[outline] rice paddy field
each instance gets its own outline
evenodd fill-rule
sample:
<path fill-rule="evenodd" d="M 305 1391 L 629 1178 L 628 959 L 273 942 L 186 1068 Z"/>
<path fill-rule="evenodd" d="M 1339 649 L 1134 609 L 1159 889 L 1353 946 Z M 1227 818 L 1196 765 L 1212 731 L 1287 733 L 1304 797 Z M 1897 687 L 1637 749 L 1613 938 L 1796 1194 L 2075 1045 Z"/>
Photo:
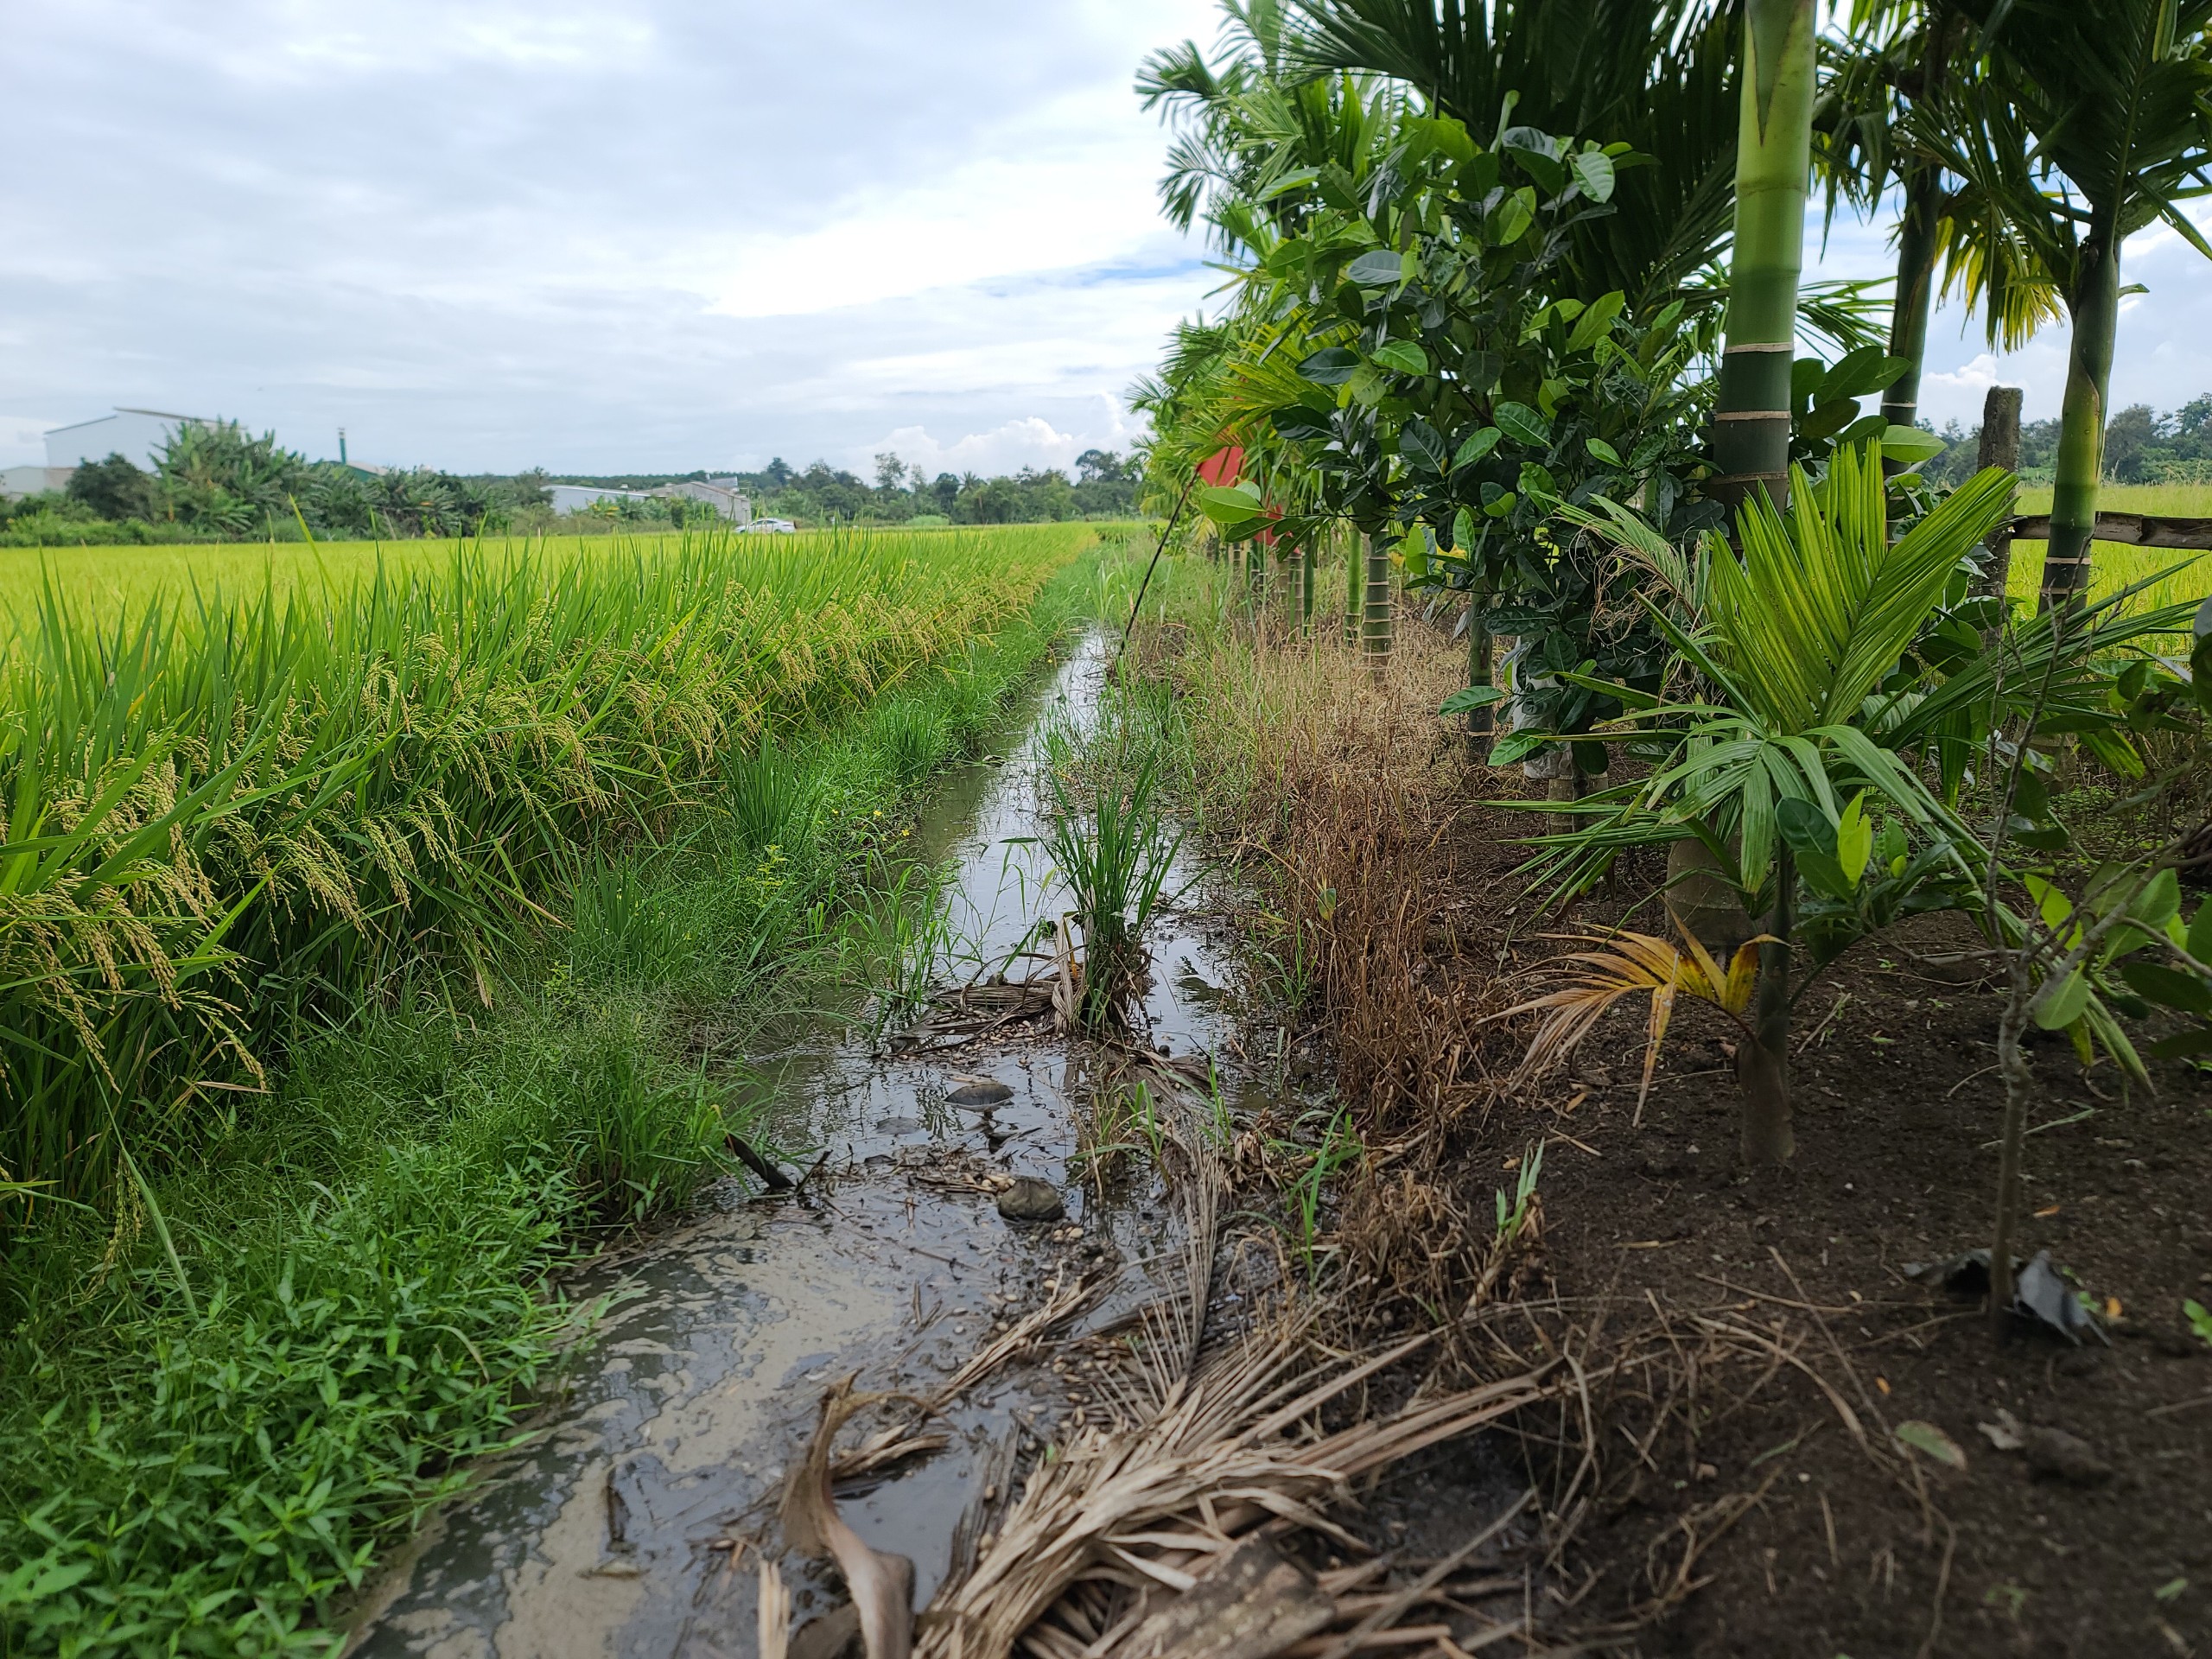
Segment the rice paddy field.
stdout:
<path fill-rule="evenodd" d="M 2212 556 L 2101 542 L 2094 544 L 2094 597 L 2165 571 L 2174 572 L 2141 594 L 2132 604 L 2145 608 L 2202 599 L 2212 591 Z M 2212 518 L 2212 486 L 2113 486 L 2100 491 L 2100 511 Z M 2031 605 L 2038 590 L 2044 543 L 2022 541 L 2014 546 L 2007 588 L 2013 597 Z M 2052 492 L 2043 486 L 2022 490 L 2021 512 L 2030 514 L 2048 512 Z"/>
<path fill-rule="evenodd" d="M 672 552 L 718 537 L 696 532 L 605 537 L 262 543 L 0 549 L 0 607 L 19 615 L 35 607 L 48 587 L 73 609 L 110 617 L 162 593 L 184 599 L 220 592 L 234 596 L 349 589 L 382 570 L 397 576 L 443 567 L 461 551 L 499 563 L 524 557 L 560 568 Z M 724 537 L 734 548 L 795 550 L 851 533 L 813 530 L 791 536 Z M 1091 527 L 1046 527 L 1088 540 Z M 943 532 L 875 532 L 907 537 Z"/>
<path fill-rule="evenodd" d="M 733 1166 L 725 1142 L 747 1120 L 700 1057 L 701 1030 L 768 1016 L 895 955 L 912 872 L 899 853 L 918 787 L 940 764 L 969 752 L 1072 618 L 1096 602 L 1119 534 L 1082 524 L 945 532 L 678 537 L 624 543 L 75 550 L 8 571 L 15 628 L 0 664 L 0 1653 L 324 1652 L 329 1620 L 387 1543 L 454 1486 L 461 1460 L 505 1443 L 574 1316 L 548 1288 L 557 1266 L 677 1206 Z"/>

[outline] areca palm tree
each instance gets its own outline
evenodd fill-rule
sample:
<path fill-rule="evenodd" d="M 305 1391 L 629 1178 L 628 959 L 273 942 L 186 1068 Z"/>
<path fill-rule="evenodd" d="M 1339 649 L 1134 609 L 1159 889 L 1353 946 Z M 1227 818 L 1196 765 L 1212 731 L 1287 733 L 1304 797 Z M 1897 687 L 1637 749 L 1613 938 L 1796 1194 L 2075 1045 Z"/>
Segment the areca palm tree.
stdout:
<path fill-rule="evenodd" d="M 1789 500 L 1792 377 L 1817 65 L 1814 0 L 1750 0 L 1745 8 L 1735 188 L 1734 242 L 1725 346 L 1717 391 L 1713 454 L 1721 471 L 1709 486 L 1723 499 L 1738 504 L 1763 491 L 1780 507 Z"/>
<path fill-rule="evenodd" d="M 1897 701 L 1871 696 L 1897 668 L 1965 557 L 2008 509 L 2011 479 L 1993 470 L 1980 474 L 1895 542 L 1890 540 L 1878 445 L 1840 448 L 1818 486 L 1797 475 L 1786 513 L 1754 493 L 1736 518 L 1740 555 L 1716 531 L 1688 559 L 1625 509 L 1571 515 L 1643 562 L 1678 604 L 1661 626 L 1717 697 L 1669 705 L 1646 697 L 1641 709 L 1605 729 L 1606 735 L 1671 741 L 1674 752 L 1644 780 L 1618 788 L 1588 828 L 1549 840 L 1545 861 L 1561 891 L 1580 891 L 1621 848 L 1697 841 L 1764 925 L 1753 987 L 1736 1007 L 1751 1035 L 1738 1048 L 1744 1157 L 1753 1165 L 1786 1163 L 1793 1154 L 1789 1065 L 1791 1007 L 1809 981 L 1791 975 L 1802 874 L 1840 909 L 1815 958 L 1817 968 L 1930 883 L 1970 878 L 1958 849 L 1971 842 L 1950 810 L 1893 750 Z M 1891 821 L 1878 835 L 1877 808 Z"/>
<path fill-rule="evenodd" d="M 1918 105 L 1940 102 L 1955 77 L 1973 72 L 1974 27 L 1957 0 L 1854 0 L 1842 38 L 1824 42 L 1827 67 L 1815 143 L 1816 170 L 1825 185 L 1828 216 L 1843 202 L 1869 213 L 1894 186 L 1903 200 L 1896 229 L 1897 258 L 1888 354 L 1907 366 L 1885 391 L 1881 410 L 1891 424 L 1910 427 L 1916 423 L 1928 323 L 1937 287 L 1943 224 L 1952 201 L 1941 159 L 1916 141 L 1905 118 Z M 2050 301 L 2031 289 L 2020 290 L 2034 310 L 2012 322 L 2012 338 L 2032 332 Z"/>
<path fill-rule="evenodd" d="M 1295 26 L 1286 36 L 1285 60 L 1316 70 L 1370 71 L 1410 85 L 1434 107 L 1461 120 L 1478 143 L 1492 145 L 1514 124 L 1628 143 L 1648 163 L 1625 171 L 1606 215 L 1592 217 L 1573 231 L 1573 257 L 1591 296 L 1621 289 L 1634 310 L 1667 297 L 1714 263 L 1731 233 L 1736 154 L 1735 8 L 1724 0 L 1292 0 Z"/>
<path fill-rule="evenodd" d="M 1982 302 L 1993 342 L 2024 312 L 2037 283 L 2055 289 L 2072 327 L 2042 602 L 2045 609 L 2073 602 L 2087 588 L 2120 296 L 2122 245 L 2129 235 L 2161 221 L 2209 259 L 2212 248 L 2178 205 L 2212 188 L 2212 0 L 1959 0 L 1983 31 L 1986 72 L 1945 99 L 1916 110 L 1909 124 L 1915 140 L 1962 181 L 1943 233 L 1969 299 Z"/>

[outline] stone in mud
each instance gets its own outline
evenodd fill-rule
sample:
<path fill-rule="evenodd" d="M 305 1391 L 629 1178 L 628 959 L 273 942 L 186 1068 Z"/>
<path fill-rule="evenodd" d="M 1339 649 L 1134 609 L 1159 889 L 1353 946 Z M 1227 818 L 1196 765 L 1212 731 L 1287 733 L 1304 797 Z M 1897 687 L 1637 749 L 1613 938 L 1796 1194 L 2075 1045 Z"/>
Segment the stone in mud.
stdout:
<path fill-rule="evenodd" d="M 950 1104 L 964 1107 L 977 1107 L 1000 1104 L 1012 1098 L 1014 1091 L 1010 1085 L 994 1080 L 965 1082 L 945 1096 Z"/>
<path fill-rule="evenodd" d="M 2094 1486 L 2111 1479 L 2114 1471 L 2087 1442 L 2063 1430 L 2046 1427 L 2030 1429 L 2024 1438 L 2024 1451 L 2030 1468 L 2036 1475 L 2077 1486 Z"/>
<path fill-rule="evenodd" d="M 1060 1220 L 1066 1212 L 1056 1187 L 1039 1178 L 1024 1176 L 1016 1178 L 1009 1187 L 999 1194 L 995 1202 L 1000 1214 L 1007 1221 L 1018 1223 L 1045 1223 Z"/>

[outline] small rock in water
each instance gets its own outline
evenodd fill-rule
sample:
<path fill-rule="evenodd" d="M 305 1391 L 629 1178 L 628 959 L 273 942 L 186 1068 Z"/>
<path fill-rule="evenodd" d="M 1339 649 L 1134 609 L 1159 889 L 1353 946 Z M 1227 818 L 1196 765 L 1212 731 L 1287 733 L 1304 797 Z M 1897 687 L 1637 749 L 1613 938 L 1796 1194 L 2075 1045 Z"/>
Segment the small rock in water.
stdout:
<path fill-rule="evenodd" d="M 1065 1209 L 1058 1190 L 1048 1182 L 1034 1177 L 1019 1177 L 996 1198 L 996 1206 L 1001 1217 L 1011 1222 L 1038 1223 L 1058 1221 L 1065 1216 Z"/>
<path fill-rule="evenodd" d="M 2050 1427 L 2037 1427 L 2029 1430 L 2024 1440 L 2026 1459 L 2033 1473 L 2077 1486 L 2094 1486 L 2111 1478 L 2113 1470 L 2087 1442 L 2063 1430 Z"/>
<path fill-rule="evenodd" d="M 907 1117 L 893 1116 L 880 1121 L 875 1126 L 878 1133 L 890 1135 L 904 1135 L 912 1133 L 923 1127 L 918 1120 Z"/>
<path fill-rule="evenodd" d="M 946 1097 L 949 1103 L 957 1106 L 986 1106 L 1001 1103 L 1012 1098 L 1014 1091 L 1008 1084 L 994 1080 L 976 1080 L 964 1083 L 950 1092 Z"/>

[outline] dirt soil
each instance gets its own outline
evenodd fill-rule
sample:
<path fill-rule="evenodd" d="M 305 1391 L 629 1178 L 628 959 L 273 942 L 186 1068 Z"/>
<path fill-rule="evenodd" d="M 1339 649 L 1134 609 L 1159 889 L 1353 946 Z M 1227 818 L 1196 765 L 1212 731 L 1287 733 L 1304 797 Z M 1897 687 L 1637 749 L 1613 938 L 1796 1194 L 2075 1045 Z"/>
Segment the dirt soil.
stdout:
<path fill-rule="evenodd" d="M 2212 1078 L 2179 1062 L 2154 1065 L 2155 1096 L 2124 1090 L 2108 1065 L 2086 1077 L 2063 1039 L 2036 1045 L 2022 1255 L 2043 1250 L 2096 1304 L 2107 1336 L 2080 1346 L 2031 1329 L 1997 1344 L 1979 1303 L 1910 1279 L 1908 1270 L 1990 1243 L 2002 1091 L 1993 1068 L 1999 997 L 1931 960 L 1979 943 L 1962 918 L 1923 918 L 1852 952 L 1799 1006 L 1794 1166 L 1755 1179 L 1738 1166 L 1731 1024 L 1684 998 L 1641 1122 L 1635 1121 L 1647 1011 L 1640 1001 L 1608 1014 L 1567 1072 L 1528 1084 L 1515 1076 L 1535 1022 L 1497 1016 L 1522 997 L 1564 925 L 1613 922 L 1662 879 L 1650 858 L 1570 918 L 1538 919 L 1514 870 L 1537 823 L 1484 803 L 1544 787 L 1467 761 L 1465 740 L 1422 713 L 1465 677 L 1459 645 L 1409 625 L 1382 686 L 1334 661 L 1262 663 L 1266 711 L 1238 724 L 1234 674 L 1204 661 L 1165 668 L 1270 785 L 1214 815 L 1243 838 L 1230 854 L 1277 868 L 1325 939 L 1310 1027 L 1370 1150 L 1362 1174 L 1340 1188 L 1335 1245 L 1371 1313 L 1347 1346 L 1430 1324 L 1470 1366 L 1568 1351 L 1592 1373 L 1588 1407 L 1523 1425 L 1518 1455 L 1551 1497 L 1553 1627 L 1574 1649 L 1783 1659 L 1948 1659 L 1948 1656 L 2212 1656 L 2212 1348 L 2190 1333 L 2182 1303 L 2212 1300 Z M 1523 1268 L 1468 1297 L 1495 1203 L 1541 1137 L 1541 1245 Z M 1650 906 L 1629 925 L 1666 931 Z M 1422 1503 L 1390 1506 L 1418 1526 Z"/>
<path fill-rule="evenodd" d="M 1542 1179 L 1548 1267 L 1569 1306 L 1611 1305 L 1614 1327 L 1660 1319 L 1695 1342 L 1699 1316 L 1770 1336 L 1804 1363 L 1735 1363 L 1706 1380 L 1695 1414 L 1675 1413 L 1578 1541 L 1592 1613 L 1649 1603 L 1692 1536 L 1710 1536 L 1742 1493 L 1760 1495 L 1694 1562 L 1697 1589 L 1637 1641 L 1644 1653 L 1871 1659 L 1891 1655 L 2101 1656 L 2212 1653 L 2212 1348 L 2190 1333 L 2182 1302 L 2212 1298 L 2212 1086 L 2185 1065 L 2158 1066 L 2157 1097 L 2122 1090 L 2108 1069 L 2086 1077 L 2063 1040 L 2039 1046 L 2029 1160 L 2031 1209 L 2021 1254 L 2043 1250 L 2105 1311 L 2109 1343 L 2022 1330 L 1998 1346 L 1979 1307 L 1908 1278 L 1909 1268 L 1988 1243 L 2002 1092 L 1991 1068 L 1999 1000 L 1990 988 L 1929 975 L 1921 960 L 1972 943 L 1934 919 L 1873 945 L 1805 999 L 1795 1085 L 1797 1157 L 1785 1174 L 1752 1178 L 1738 1166 L 1729 1026 L 1709 1009 L 1680 1017 L 1640 1128 L 1634 1126 L 1643 1012 L 1616 1011 L 1536 1116 L 1553 1129 Z M 2094 1464 L 2063 1472 L 2050 1446 L 2003 1451 L 1981 1429 L 2008 1411 L 2021 1429 L 2057 1428 L 2085 1443 Z M 1460 1179 L 1471 1190 L 1499 1184 L 1531 1124 L 1506 1110 Z M 1962 1471 L 1898 1444 L 1892 1431 L 1906 1422 L 1932 1424 L 1964 1454 Z M 1853 1439 L 1840 1406 L 1857 1417 L 1878 1456 Z M 1643 1439 L 1649 1414 L 1614 1425 Z"/>

